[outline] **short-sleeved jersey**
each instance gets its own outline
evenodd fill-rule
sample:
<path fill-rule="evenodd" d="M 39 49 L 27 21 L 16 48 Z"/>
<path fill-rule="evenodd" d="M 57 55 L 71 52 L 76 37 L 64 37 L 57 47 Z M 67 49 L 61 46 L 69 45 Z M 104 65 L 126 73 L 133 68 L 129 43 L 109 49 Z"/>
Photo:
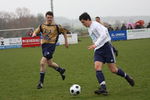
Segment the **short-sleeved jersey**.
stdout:
<path fill-rule="evenodd" d="M 42 24 L 33 32 L 37 34 L 40 33 L 42 37 L 41 42 L 41 44 L 48 43 L 55 44 L 57 42 L 59 34 L 62 33 L 62 34 L 66 34 L 66 32 L 61 25 L 51 24 L 52 25 Z"/>

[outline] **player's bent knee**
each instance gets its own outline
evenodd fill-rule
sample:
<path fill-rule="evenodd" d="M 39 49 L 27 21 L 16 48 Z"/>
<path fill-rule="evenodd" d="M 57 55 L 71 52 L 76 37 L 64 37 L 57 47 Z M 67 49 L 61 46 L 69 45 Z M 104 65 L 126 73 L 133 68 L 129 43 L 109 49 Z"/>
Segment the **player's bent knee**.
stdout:
<path fill-rule="evenodd" d="M 101 66 L 99 65 L 95 65 L 95 70 L 101 70 Z"/>
<path fill-rule="evenodd" d="M 51 61 L 46 62 L 48 63 L 48 67 L 53 67 L 53 62 Z"/>
<path fill-rule="evenodd" d="M 101 62 L 97 61 L 95 63 L 95 70 L 102 70 L 102 66 L 103 64 Z"/>
<path fill-rule="evenodd" d="M 95 70 L 102 70 L 102 67 L 103 63 L 98 61 L 96 61 L 94 62 L 95 66 Z"/>
<path fill-rule="evenodd" d="M 52 64 L 48 64 L 48 67 L 53 67 Z"/>
<path fill-rule="evenodd" d="M 115 64 L 108 64 L 108 66 L 111 72 L 113 73 L 117 73 L 118 69 Z"/>
<path fill-rule="evenodd" d="M 115 69 L 111 69 L 112 74 L 113 73 L 117 73 L 117 70 Z"/>
<path fill-rule="evenodd" d="M 41 67 L 44 67 L 46 63 L 47 62 L 41 61 L 40 64 Z"/>

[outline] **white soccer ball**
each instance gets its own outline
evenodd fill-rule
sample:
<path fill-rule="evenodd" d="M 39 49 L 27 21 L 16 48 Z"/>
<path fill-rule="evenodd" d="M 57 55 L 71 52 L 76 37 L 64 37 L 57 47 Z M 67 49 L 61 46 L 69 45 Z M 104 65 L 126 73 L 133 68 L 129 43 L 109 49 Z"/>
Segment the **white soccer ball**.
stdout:
<path fill-rule="evenodd" d="M 70 89 L 70 94 L 75 96 L 81 93 L 81 89 L 80 85 L 76 84 L 75 84 L 71 86 Z"/>

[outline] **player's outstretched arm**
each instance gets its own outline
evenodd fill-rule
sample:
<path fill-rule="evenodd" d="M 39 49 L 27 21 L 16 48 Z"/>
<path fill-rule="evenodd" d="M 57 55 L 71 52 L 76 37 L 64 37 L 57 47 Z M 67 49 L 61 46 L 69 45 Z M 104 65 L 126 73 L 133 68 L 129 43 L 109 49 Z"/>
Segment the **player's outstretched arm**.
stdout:
<path fill-rule="evenodd" d="M 63 34 L 65 42 L 65 47 L 68 48 L 69 46 L 67 36 L 66 32 L 65 34 Z"/>
<path fill-rule="evenodd" d="M 32 37 L 36 37 L 36 33 L 34 32 L 32 35 Z"/>
<path fill-rule="evenodd" d="M 41 26 L 38 26 L 37 30 L 36 28 L 32 35 L 32 37 L 36 37 L 38 33 L 40 33 L 41 30 L 40 29 Z"/>

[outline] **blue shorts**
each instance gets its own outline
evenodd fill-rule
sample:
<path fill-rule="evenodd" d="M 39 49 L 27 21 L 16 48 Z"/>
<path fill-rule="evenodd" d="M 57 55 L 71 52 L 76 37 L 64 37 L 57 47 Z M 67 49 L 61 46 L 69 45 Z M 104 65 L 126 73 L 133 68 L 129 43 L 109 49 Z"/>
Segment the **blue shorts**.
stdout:
<path fill-rule="evenodd" d="M 42 44 L 42 53 L 45 58 L 47 58 L 47 60 L 51 60 L 49 59 L 53 58 L 53 54 L 55 50 L 56 44 L 55 44 L 46 43 Z"/>
<path fill-rule="evenodd" d="M 94 62 L 97 61 L 99 61 L 105 63 L 116 63 L 116 62 L 113 49 L 112 45 L 108 42 L 106 43 L 100 48 L 95 51 L 94 56 Z"/>

